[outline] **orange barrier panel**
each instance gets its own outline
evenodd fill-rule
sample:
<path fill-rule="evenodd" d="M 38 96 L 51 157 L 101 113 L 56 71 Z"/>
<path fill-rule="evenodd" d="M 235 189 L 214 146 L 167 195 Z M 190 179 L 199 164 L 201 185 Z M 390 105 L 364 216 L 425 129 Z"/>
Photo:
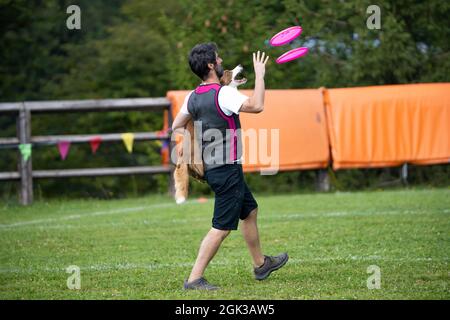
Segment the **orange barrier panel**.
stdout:
<path fill-rule="evenodd" d="M 329 135 L 334 169 L 347 168 L 395 166 L 404 163 L 424 164 L 449 163 L 450 157 L 450 83 L 437 83 L 433 84 L 419 84 L 380 86 L 337 89 L 328 89 L 325 93 L 325 100 Z"/>
<path fill-rule="evenodd" d="M 166 95 L 168 100 L 170 101 L 172 105 L 172 109 L 173 119 L 174 119 L 180 110 L 186 96 L 191 90 L 178 90 L 174 91 L 168 91 Z"/>
<path fill-rule="evenodd" d="M 245 134 L 247 130 L 259 132 L 263 129 L 267 129 L 267 152 L 261 151 L 264 156 L 275 158 L 271 154 L 271 129 L 279 129 L 279 162 L 278 167 L 279 171 L 291 170 L 321 168 L 327 167 L 330 159 L 325 115 L 324 111 L 322 89 L 310 89 L 306 90 L 266 90 L 265 101 L 265 109 L 262 113 L 256 114 L 240 113 L 240 121 Z M 269 164 L 267 160 L 258 156 L 255 164 L 250 163 L 248 139 L 244 138 L 244 161 L 243 165 L 244 171 L 249 172 L 275 167 Z M 172 103 L 173 116 L 175 117 L 189 91 L 169 91 L 166 96 Z M 252 90 L 241 90 L 241 92 L 248 96 L 252 95 Z M 259 140 L 262 135 L 257 135 Z"/>

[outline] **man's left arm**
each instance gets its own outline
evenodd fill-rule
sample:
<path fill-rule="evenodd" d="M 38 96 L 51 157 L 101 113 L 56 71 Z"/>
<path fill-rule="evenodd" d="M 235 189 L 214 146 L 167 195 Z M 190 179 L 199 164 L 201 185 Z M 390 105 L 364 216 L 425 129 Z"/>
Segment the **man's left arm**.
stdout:
<path fill-rule="evenodd" d="M 175 134 L 183 135 L 184 133 L 184 128 L 189 120 L 190 120 L 192 116 L 190 114 L 186 114 L 181 112 L 179 112 L 175 118 L 173 123 L 172 126 L 172 134 L 177 135 Z M 183 147 L 181 143 L 177 143 L 177 149 L 178 157 L 181 157 L 183 154 Z"/>
<path fill-rule="evenodd" d="M 173 123 L 172 126 L 172 132 L 176 132 L 178 130 L 176 129 L 184 128 L 187 123 L 191 118 L 191 116 L 190 114 L 186 114 L 179 112 L 175 118 Z"/>

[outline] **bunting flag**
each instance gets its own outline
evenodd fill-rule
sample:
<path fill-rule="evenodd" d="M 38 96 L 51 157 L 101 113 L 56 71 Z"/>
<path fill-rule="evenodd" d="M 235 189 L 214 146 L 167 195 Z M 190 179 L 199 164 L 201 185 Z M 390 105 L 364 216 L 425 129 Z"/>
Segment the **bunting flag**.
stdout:
<path fill-rule="evenodd" d="M 134 137 L 134 134 L 132 133 L 125 133 L 121 135 L 123 141 L 129 153 L 132 153 Z"/>
<path fill-rule="evenodd" d="M 58 144 L 58 148 L 60 155 L 63 161 L 67 157 L 70 147 L 70 141 L 60 141 Z"/>
<path fill-rule="evenodd" d="M 165 165 L 171 164 L 170 163 L 170 159 L 171 155 L 169 153 L 169 149 L 168 147 L 166 148 L 161 148 L 161 163 Z M 163 121 L 163 130 L 165 130 L 167 132 L 172 129 L 169 126 L 169 110 L 164 110 Z"/>
<path fill-rule="evenodd" d="M 170 140 L 168 139 L 162 138 L 169 130 L 167 127 L 166 129 L 160 130 L 156 132 L 157 136 L 163 139 L 161 140 L 156 140 L 156 142 L 160 148 L 160 153 L 162 157 L 162 163 L 167 164 L 169 161 L 169 154 Z M 57 144 L 59 153 L 63 161 L 67 158 L 70 149 L 71 143 L 70 141 L 59 141 Z M 134 139 L 134 133 L 122 133 L 121 137 L 126 148 L 129 153 L 132 153 L 133 149 Z M 19 144 L 18 147 L 23 158 L 26 162 L 30 158 L 32 151 L 31 152 L 32 146 L 31 144 Z M 92 153 L 95 154 L 99 147 L 102 142 L 102 138 L 100 136 L 96 136 L 89 139 L 90 144 Z"/>
<path fill-rule="evenodd" d="M 166 140 L 164 140 L 164 142 L 162 144 L 160 152 L 162 154 L 166 151 L 164 150 L 168 150 L 169 144 L 170 143 Z"/>
<path fill-rule="evenodd" d="M 162 130 L 156 131 L 156 136 L 159 138 L 167 134 L 168 129 L 164 129 Z M 160 148 L 166 148 L 167 144 L 167 140 L 162 140 L 165 142 L 161 142 L 161 140 L 157 140 L 156 142 Z"/>
<path fill-rule="evenodd" d="M 31 148 L 31 144 L 19 144 L 19 149 L 24 161 L 27 161 L 30 157 L 32 152 Z"/>
<path fill-rule="evenodd" d="M 162 159 L 162 163 L 164 164 L 168 164 L 170 155 L 169 154 L 169 146 L 170 140 L 163 140 L 163 142 L 160 141 L 162 140 L 158 140 L 158 143 L 160 147 L 160 152 Z M 166 128 L 157 132 L 157 136 L 160 137 L 167 134 L 169 132 L 169 128 Z"/>
<path fill-rule="evenodd" d="M 100 145 L 101 141 L 101 137 L 92 137 L 94 138 L 90 139 L 90 143 L 91 149 L 93 154 L 95 154 Z"/>
<path fill-rule="evenodd" d="M 157 137 L 163 137 L 161 136 L 165 135 L 165 131 L 167 130 L 160 130 L 156 132 Z M 162 144 L 161 140 L 156 140 L 157 145 L 161 148 L 163 147 L 163 142 Z"/>

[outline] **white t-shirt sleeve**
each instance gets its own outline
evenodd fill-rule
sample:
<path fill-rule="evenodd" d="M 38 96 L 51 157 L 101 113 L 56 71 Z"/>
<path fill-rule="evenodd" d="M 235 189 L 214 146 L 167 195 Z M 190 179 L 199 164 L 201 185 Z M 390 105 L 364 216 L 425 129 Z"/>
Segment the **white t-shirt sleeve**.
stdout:
<path fill-rule="evenodd" d="M 182 106 L 180 110 L 180 113 L 188 115 L 190 114 L 187 107 L 188 102 L 189 98 L 193 91 L 189 92 L 185 98 Z"/>
<path fill-rule="evenodd" d="M 228 86 L 224 86 L 219 90 L 218 101 L 219 105 L 223 112 L 228 115 L 231 115 L 232 113 L 239 114 L 239 110 L 245 100 L 246 101 L 249 97 L 241 93 L 235 88 Z"/>

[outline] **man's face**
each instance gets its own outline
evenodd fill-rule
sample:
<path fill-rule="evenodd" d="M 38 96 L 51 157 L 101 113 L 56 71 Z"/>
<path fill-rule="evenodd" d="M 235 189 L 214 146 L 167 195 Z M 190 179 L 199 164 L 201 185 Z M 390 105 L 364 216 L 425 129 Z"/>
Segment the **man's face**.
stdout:
<path fill-rule="evenodd" d="M 216 54 L 216 63 L 214 67 L 214 69 L 219 79 L 223 76 L 224 70 L 222 66 L 222 59 L 219 57 L 217 51 Z"/>

